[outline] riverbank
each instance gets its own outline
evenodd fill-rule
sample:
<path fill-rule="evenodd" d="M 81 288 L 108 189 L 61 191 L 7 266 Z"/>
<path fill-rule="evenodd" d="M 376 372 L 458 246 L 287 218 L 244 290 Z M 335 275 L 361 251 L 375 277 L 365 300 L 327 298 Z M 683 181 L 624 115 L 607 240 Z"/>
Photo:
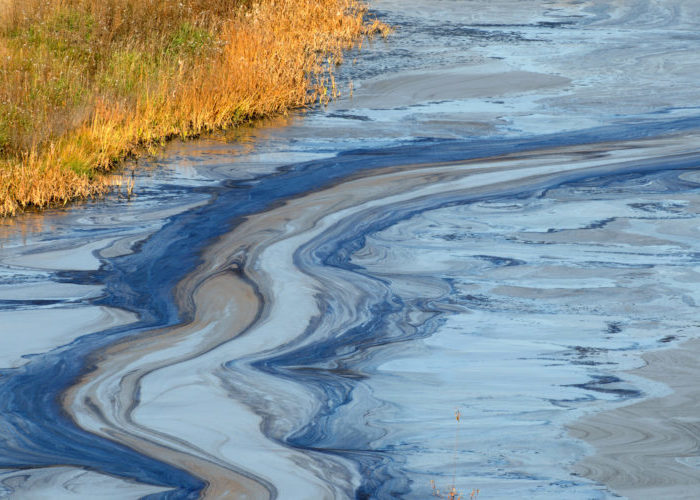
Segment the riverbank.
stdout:
<path fill-rule="evenodd" d="M 192 137 L 211 130 L 232 127 L 248 121 L 325 101 L 337 93 L 332 68 L 342 60 L 342 52 L 365 35 L 388 32 L 386 25 L 368 19 L 366 6 L 356 0 L 263 0 L 257 3 L 242 0 L 150 2 L 146 0 L 112 0 L 97 3 L 81 0 L 38 2 L 8 0 L 0 16 L 0 217 L 30 208 L 41 208 L 105 193 L 114 181 L 105 174 L 126 157 L 137 155 L 173 137 Z"/>

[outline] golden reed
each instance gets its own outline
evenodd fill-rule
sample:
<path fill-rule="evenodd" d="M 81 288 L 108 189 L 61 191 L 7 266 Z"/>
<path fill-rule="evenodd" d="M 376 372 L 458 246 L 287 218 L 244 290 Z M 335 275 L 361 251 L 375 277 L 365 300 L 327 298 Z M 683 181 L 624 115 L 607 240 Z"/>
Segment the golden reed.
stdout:
<path fill-rule="evenodd" d="M 368 20 L 366 6 L 356 0 L 105 0 L 0 0 L 0 217 L 30 208 L 41 208 L 106 193 L 115 180 L 106 173 L 126 157 L 139 154 L 174 137 L 188 137 L 327 100 L 336 91 L 331 69 L 342 59 L 342 52 L 366 35 L 386 34 L 390 28 L 375 20 Z"/>

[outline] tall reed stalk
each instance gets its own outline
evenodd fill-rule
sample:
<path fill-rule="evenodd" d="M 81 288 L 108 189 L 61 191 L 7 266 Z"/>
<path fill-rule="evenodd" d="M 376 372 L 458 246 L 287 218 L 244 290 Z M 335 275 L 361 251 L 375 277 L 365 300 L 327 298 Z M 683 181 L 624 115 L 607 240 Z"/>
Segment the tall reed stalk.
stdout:
<path fill-rule="evenodd" d="M 366 5 L 355 0 L 0 0 L 0 217 L 30 208 L 40 208 L 105 193 L 113 181 L 105 174 L 126 157 L 141 153 L 174 137 L 188 137 L 327 100 L 334 87 L 331 71 L 345 50 L 363 36 L 389 31 L 386 25 L 367 18 Z"/>

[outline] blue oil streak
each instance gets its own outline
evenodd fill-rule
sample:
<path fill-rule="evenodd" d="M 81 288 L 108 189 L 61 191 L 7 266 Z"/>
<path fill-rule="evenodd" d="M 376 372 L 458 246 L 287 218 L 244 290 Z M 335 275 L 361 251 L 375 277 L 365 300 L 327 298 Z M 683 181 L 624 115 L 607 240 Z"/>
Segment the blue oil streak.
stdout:
<path fill-rule="evenodd" d="M 253 364 L 259 370 L 315 389 L 314 393 L 326 396 L 319 410 L 306 425 L 281 443 L 299 449 L 338 455 L 359 463 L 363 482 L 356 493 L 357 498 L 398 498 L 410 492 L 410 477 L 401 470 L 401 457 L 388 449 L 370 449 L 374 436 L 338 433 L 330 423 L 343 407 L 352 401 L 356 381 L 366 377 L 357 365 L 357 358 L 371 349 L 430 336 L 439 324 L 433 317 L 409 333 L 393 320 L 404 309 L 417 306 L 404 304 L 399 296 L 386 293 L 371 306 L 370 320 L 348 330 L 339 332 L 332 338 L 323 339 L 263 360 Z M 363 214 L 331 234 L 309 244 L 297 252 L 310 251 L 316 265 L 334 267 L 360 275 L 365 280 L 381 281 L 351 262 L 352 255 L 364 247 L 368 237 L 426 211 L 457 205 L 464 205 L 490 200 L 506 201 L 535 196 L 554 188 L 592 185 L 600 188 L 627 187 L 631 192 L 636 188 L 629 183 L 656 180 L 654 191 L 675 192 L 699 188 L 698 184 L 679 179 L 677 173 L 700 168 L 700 153 L 631 163 L 613 172 L 608 172 L 609 167 L 598 169 L 605 173 L 596 176 L 595 171 L 554 176 L 526 185 L 519 185 L 516 190 L 482 194 L 476 196 L 442 197 L 394 207 L 377 218 L 368 218 Z M 641 397 L 641 392 L 620 390 L 610 390 L 624 397 Z M 309 336 L 315 325 L 311 325 L 299 340 Z M 324 367 L 331 363 L 339 368 L 331 371 Z M 296 256 L 297 266 L 304 266 Z M 515 265 L 512 261 L 499 265 Z M 396 336 L 394 332 L 403 332 L 403 336 Z"/>
<path fill-rule="evenodd" d="M 217 188 L 193 189 L 213 196 L 209 204 L 175 216 L 132 254 L 107 260 L 98 272 L 56 272 L 58 281 L 82 284 L 104 284 L 106 297 L 92 302 L 96 305 L 118 307 L 138 314 L 140 321 L 137 326 L 113 328 L 79 338 L 66 347 L 33 358 L 24 367 L 0 370 L 0 434 L 1 444 L 0 467 L 13 469 L 55 465 L 73 465 L 116 476 L 174 488 L 174 491 L 148 496 L 154 499 L 195 499 L 204 486 L 202 481 L 187 472 L 142 455 L 127 447 L 84 431 L 71 421 L 60 406 L 60 395 L 82 375 L 90 372 L 98 352 L 120 340 L 138 335 L 148 330 L 191 321 L 192 311 L 186 306 L 179 311 L 172 294 L 175 285 L 201 262 L 200 254 L 210 242 L 231 230 L 245 216 L 271 208 L 283 200 L 326 187 L 367 170 L 391 166 L 438 162 L 452 162 L 561 146 L 641 138 L 700 128 L 700 117 L 646 124 L 641 128 L 624 125 L 598 128 L 570 134 L 506 140 L 445 141 L 425 140 L 393 148 L 348 151 L 330 159 L 303 163 L 285 168 L 272 175 L 246 182 L 228 182 Z M 325 375 L 319 385 L 340 387 L 334 399 L 340 404 L 353 385 Z M 318 360 L 333 354 L 334 346 L 321 346 L 311 356 Z M 351 255 L 351 239 L 338 243 L 337 252 Z M 386 311 L 375 311 L 377 326 L 396 306 L 389 306 Z M 350 267 L 346 256 L 333 263 L 329 258 L 328 264 Z M 673 168 L 673 165 L 657 165 L 652 162 L 648 168 Z M 368 485 L 367 492 L 376 487 L 376 476 Z M 383 222 L 385 226 L 396 222 L 394 217 Z M 283 367 L 288 361 L 280 359 L 274 362 Z M 376 225 L 366 229 L 370 232 L 382 228 Z"/>

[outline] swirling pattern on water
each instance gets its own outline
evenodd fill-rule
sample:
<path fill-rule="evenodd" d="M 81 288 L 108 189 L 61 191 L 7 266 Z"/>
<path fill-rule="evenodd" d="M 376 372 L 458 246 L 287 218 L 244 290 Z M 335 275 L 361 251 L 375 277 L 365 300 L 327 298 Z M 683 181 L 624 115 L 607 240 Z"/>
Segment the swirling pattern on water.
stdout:
<path fill-rule="evenodd" d="M 258 132 L 253 146 L 198 143 L 173 147 L 164 164 L 194 161 L 194 170 L 163 170 L 141 184 L 138 198 L 127 205 L 114 200 L 43 217 L 46 228 L 21 239 L 11 227 L 3 247 L 0 310 L 3 349 L 0 376 L 0 494 L 16 498 L 427 498 L 431 479 L 443 487 L 455 480 L 461 492 L 480 487 L 484 498 L 605 498 L 613 495 L 606 485 L 631 496 L 669 493 L 680 499 L 698 485 L 700 472 L 679 432 L 651 422 L 640 447 L 634 427 L 652 414 L 640 399 L 670 393 L 653 371 L 625 372 L 642 364 L 638 354 L 697 336 L 700 187 L 696 88 L 688 85 L 698 59 L 694 2 L 542 2 L 535 8 L 504 0 L 457 8 L 454 2 L 376 2 L 381 15 L 404 26 L 394 41 L 373 48 L 340 76 L 359 82 L 351 110 L 345 100 L 285 128 Z M 661 474 L 651 475 L 658 436 L 674 452 Z M 684 423 L 690 416 L 679 395 L 668 400 Z M 682 354 L 665 350 L 681 373 L 692 372 Z M 627 414 L 608 413 L 575 423 L 579 417 L 618 407 Z M 574 466 L 593 450 L 577 437 L 592 441 L 602 453 Z M 618 439 L 606 449 L 613 428 Z"/>

